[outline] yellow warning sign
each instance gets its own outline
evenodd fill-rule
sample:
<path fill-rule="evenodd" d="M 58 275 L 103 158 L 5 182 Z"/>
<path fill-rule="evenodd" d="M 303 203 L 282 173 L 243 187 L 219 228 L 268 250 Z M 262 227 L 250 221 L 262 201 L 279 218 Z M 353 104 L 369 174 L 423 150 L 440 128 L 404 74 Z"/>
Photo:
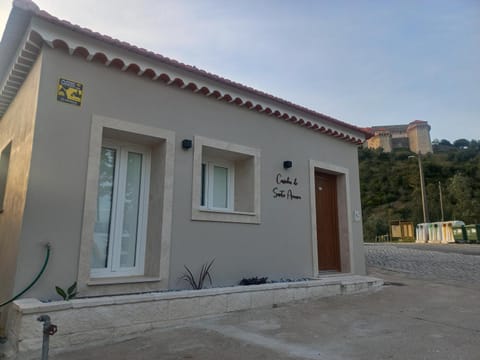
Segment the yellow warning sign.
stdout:
<path fill-rule="evenodd" d="M 75 105 L 80 106 L 81 104 L 83 93 L 83 84 L 73 81 L 61 78 L 60 78 L 58 83 L 57 92 L 57 100 L 63 102 Z"/>

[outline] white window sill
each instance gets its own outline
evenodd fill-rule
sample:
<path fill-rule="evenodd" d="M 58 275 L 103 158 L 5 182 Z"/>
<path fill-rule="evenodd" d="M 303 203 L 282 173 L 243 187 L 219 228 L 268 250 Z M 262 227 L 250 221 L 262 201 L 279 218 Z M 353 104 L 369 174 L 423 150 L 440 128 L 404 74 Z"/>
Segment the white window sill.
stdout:
<path fill-rule="evenodd" d="M 92 278 L 87 282 L 87 286 L 96 286 L 105 285 L 122 284 L 136 283 L 155 282 L 159 282 L 160 278 L 155 277 L 139 276 L 120 276 L 118 277 Z"/>
<path fill-rule="evenodd" d="M 251 216 L 255 216 L 257 214 L 254 212 L 244 212 L 231 210 L 225 209 L 213 209 L 200 207 L 202 208 L 197 209 L 202 212 L 206 212 L 224 214 L 234 214 Z"/>
<path fill-rule="evenodd" d="M 229 222 L 240 223 L 256 224 L 260 224 L 260 215 L 254 212 L 245 212 L 224 210 L 203 208 L 193 208 L 192 211 L 192 220 L 203 221 Z"/>

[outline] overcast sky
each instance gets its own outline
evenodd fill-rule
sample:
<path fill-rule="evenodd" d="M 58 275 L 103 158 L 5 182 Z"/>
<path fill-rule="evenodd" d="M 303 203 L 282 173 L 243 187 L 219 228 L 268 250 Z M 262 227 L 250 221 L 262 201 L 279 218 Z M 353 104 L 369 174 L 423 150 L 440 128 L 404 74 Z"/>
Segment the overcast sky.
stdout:
<path fill-rule="evenodd" d="M 83 0 L 79 1 L 37 0 L 39 7 L 55 16 L 239 82 L 359 126 L 405 124 L 417 119 L 429 121 L 432 139 L 480 139 L 480 0 L 249 0 L 239 1 L 217 0 Z M 0 26 L 3 30 L 11 5 L 11 0 L 0 0 Z"/>

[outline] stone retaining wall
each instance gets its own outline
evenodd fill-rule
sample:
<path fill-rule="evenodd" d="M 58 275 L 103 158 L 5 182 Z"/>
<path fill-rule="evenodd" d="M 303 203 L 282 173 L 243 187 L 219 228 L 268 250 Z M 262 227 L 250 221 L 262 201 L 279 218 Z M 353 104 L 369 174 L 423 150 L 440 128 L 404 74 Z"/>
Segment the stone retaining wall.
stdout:
<path fill-rule="evenodd" d="M 100 344 L 112 343 L 135 337 L 148 330 L 180 324 L 192 319 L 284 303 L 310 298 L 349 294 L 370 290 L 381 287 L 384 281 L 376 278 L 361 276 L 332 276 L 324 279 L 296 282 L 182 291 L 166 292 L 78 299 L 45 303 L 32 299 L 17 300 L 13 304 L 9 318 L 9 327 L 8 342 L 4 347 L 6 358 L 27 359 L 39 358 L 42 342 L 42 324 L 36 320 L 40 314 L 48 314 L 51 318 L 52 323 L 58 326 L 58 333 L 50 338 L 50 349 L 54 352 Z"/>

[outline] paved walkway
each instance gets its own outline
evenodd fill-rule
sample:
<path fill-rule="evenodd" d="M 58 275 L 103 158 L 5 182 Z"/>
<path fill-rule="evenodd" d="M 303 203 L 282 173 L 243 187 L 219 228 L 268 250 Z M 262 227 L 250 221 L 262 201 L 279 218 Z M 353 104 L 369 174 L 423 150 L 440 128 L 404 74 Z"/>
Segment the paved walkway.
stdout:
<path fill-rule="evenodd" d="M 335 360 L 480 360 L 480 296 L 479 275 L 473 276 L 480 270 L 480 256 L 462 254 L 458 252 L 445 253 L 429 247 L 417 248 L 399 245 L 366 245 L 370 275 L 384 278 L 387 284 L 381 291 L 348 296 L 341 296 L 297 302 L 274 307 L 231 313 L 224 316 L 200 320 L 177 327 L 140 334 L 137 338 L 113 345 L 92 347 L 87 349 L 51 356 L 52 360 L 68 359 L 73 360 L 187 359 L 208 360 L 277 360 L 300 359 Z"/>
<path fill-rule="evenodd" d="M 412 274 L 417 277 L 434 280 L 454 281 L 480 285 L 480 244 L 447 244 L 443 245 L 437 244 L 401 244 L 384 243 L 380 244 L 366 244 L 365 247 L 367 266 L 380 268 L 393 271 Z"/>

